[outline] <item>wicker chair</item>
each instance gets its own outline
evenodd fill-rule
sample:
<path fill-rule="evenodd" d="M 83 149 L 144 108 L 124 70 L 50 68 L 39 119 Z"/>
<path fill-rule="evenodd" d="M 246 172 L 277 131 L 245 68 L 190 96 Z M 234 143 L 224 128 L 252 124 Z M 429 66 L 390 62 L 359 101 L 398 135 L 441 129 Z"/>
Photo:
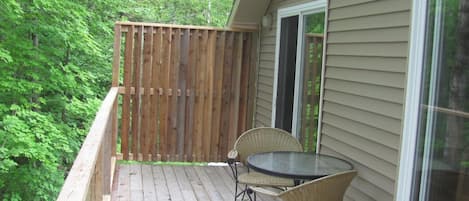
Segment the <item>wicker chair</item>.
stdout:
<path fill-rule="evenodd" d="M 262 152 L 281 151 L 297 151 L 301 152 L 303 150 L 301 144 L 289 133 L 281 129 L 263 127 L 251 129 L 243 133 L 237 140 L 234 145 L 234 149 L 228 153 L 228 163 L 230 166 L 236 183 L 235 188 L 235 200 L 240 196 L 244 197 L 247 191 L 250 200 L 252 201 L 251 192 L 248 186 L 267 186 L 271 187 L 282 188 L 294 186 L 294 181 L 291 179 L 276 177 L 253 171 L 248 169 L 248 173 L 238 174 L 236 159 L 239 159 L 239 162 L 246 164 L 246 159 L 249 155 Z M 238 193 L 238 185 L 244 185 L 244 190 Z M 254 198 L 255 200 L 255 193 Z"/>
<path fill-rule="evenodd" d="M 284 201 L 342 201 L 346 190 L 355 176 L 357 175 L 357 171 L 353 170 L 348 171 L 324 177 L 311 181 L 305 183 L 290 189 L 278 193 L 278 192 L 271 191 L 264 188 L 258 187 L 252 187 L 251 189 L 256 192 L 268 195 L 279 198 Z"/>

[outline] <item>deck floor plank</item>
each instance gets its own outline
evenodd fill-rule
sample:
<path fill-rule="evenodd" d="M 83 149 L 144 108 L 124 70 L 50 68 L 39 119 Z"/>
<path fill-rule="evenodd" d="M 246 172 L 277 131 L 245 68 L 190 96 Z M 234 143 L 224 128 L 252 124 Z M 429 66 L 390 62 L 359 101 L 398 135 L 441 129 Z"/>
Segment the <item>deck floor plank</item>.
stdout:
<path fill-rule="evenodd" d="M 130 167 L 130 171 L 129 175 L 130 179 L 130 192 L 131 196 L 130 196 L 132 201 L 139 201 L 143 200 L 143 193 L 142 174 L 142 166 L 139 164 L 131 164 Z"/>
<path fill-rule="evenodd" d="M 192 188 L 198 200 L 210 200 L 209 197 L 209 196 L 197 174 L 193 166 L 185 166 L 184 169 L 185 171 Z"/>
<path fill-rule="evenodd" d="M 118 182 L 113 185 L 116 189 L 112 189 L 112 200 L 127 201 L 207 201 L 234 201 L 234 188 L 235 184 L 229 167 L 223 166 L 181 166 L 159 165 L 123 164 L 118 164 L 118 178 L 113 181 Z M 272 201 L 276 199 L 266 196 L 258 196 L 256 201 Z M 243 168 L 241 172 L 246 171 Z"/>
<path fill-rule="evenodd" d="M 234 197 L 232 195 L 233 193 L 231 189 L 228 189 L 223 180 L 225 179 L 219 177 L 217 172 L 214 170 L 218 167 L 205 167 L 207 168 L 203 168 L 208 176 L 212 178 L 213 178 L 212 181 L 218 192 L 222 195 L 223 199 L 229 201 L 234 199 Z"/>
<path fill-rule="evenodd" d="M 143 197 L 144 201 L 155 201 L 156 199 L 156 194 L 155 185 L 153 177 L 152 167 L 149 165 L 142 165 L 142 169 Z"/>
<path fill-rule="evenodd" d="M 162 166 L 152 166 L 153 176 L 156 192 L 157 199 L 155 200 L 160 201 L 164 201 L 171 200 L 171 197 L 170 197 L 165 176 L 163 172 Z"/>
<path fill-rule="evenodd" d="M 219 200 L 219 201 L 223 200 L 222 196 L 220 194 L 216 189 L 210 178 L 205 172 L 202 167 L 196 166 L 194 166 L 194 168 L 204 187 L 208 193 L 211 200 Z"/>
<path fill-rule="evenodd" d="M 175 174 L 183 197 L 185 201 L 197 201 L 196 197 L 186 174 L 183 166 L 173 166 L 173 169 Z"/>
<path fill-rule="evenodd" d="M 184 201 L 181 190 L 177 181 L 177 179 L 172 166 L 167 165 L 163 165 L 165 166 L 162 166 L 164 174 L 166 178 L 170 196 L 172 201 Z"/>
<path fill-rule="evenodd" d="M 119 171 L 118 169 L 119 175 L 117 181 L 118 183 L 117 188 L 118 188 L 117 192 L 117 196 L 114 196 L 120 201 L 129 201 L 130 197 L 130 184 L 129 169 L 130 167 L 126 165 L 122 165 L 124 166 L 119 166 Z"/>

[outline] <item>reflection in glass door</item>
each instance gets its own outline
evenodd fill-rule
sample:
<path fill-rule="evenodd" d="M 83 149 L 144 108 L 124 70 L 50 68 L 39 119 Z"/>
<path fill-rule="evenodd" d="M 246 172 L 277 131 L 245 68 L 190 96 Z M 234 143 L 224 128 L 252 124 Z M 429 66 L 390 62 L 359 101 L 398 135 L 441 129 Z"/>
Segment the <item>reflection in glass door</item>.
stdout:
<path fill-rule="evenodd" d="M 301 142 L 305 151 L 314 151 L 316 146 L 317 129 L 319 109 L 322 64 L 323 44 L 324 28 L 324 21 L 325 13 L 321 12 L 303 16 L 303 29 L 301 34 L 303 39 L 301 55 L 301 68 L 302 70 L 299 90 L 298 119 L 297 124 Z"/>
<path fill-rule="evenodd" d="M 412 195 L 412 200 L 451 201 L 469 201 L 469 92 L 469 38 L 467 34 L 469 23 L 469 0 L 429 0 L 426 44 L 425 61 L 420 106 L 418 140 L 416 155 L 417 159 L 414 172 Z"/>

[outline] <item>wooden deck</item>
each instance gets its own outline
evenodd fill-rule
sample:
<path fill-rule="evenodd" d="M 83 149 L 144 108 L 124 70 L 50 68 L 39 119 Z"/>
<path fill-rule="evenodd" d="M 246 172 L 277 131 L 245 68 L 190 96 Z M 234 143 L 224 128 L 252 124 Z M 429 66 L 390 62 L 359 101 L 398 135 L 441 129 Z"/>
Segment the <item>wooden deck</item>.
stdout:
<path fill-rule="evenodd" d="M 112 200 L 127 201 L 169 201 L 193 201 L 197 200 L 202 201 L 234 201 L 234 190 L 235 186 L 230 169 L 226 166 L 181 166 L 159 165 L 131 164 L 119 164 L 117 169 L 112 191 Z M 258 196 L 257 201 L 269 201 L 276 199 L 266 196 Z"/>

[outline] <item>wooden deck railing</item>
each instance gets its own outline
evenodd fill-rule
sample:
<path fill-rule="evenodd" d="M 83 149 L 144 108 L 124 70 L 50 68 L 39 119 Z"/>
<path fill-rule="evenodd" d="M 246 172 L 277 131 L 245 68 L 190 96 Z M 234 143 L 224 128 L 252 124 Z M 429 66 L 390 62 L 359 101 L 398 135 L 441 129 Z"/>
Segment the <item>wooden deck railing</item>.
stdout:
<path fill-rule="evenodd" d="M 221 161 L 241 132 L 251 127 L 251 122 L 253 99 L 253 71 L 255 66 L 256 40 L 252 31 L 203 27 L 121 22 L 115 25 L 115 44 L 113 86 L 119 88 L 119 92 L 122 96 L 122 114 L 119 118 L 120 130 L 118 137 L 121 141 L 121 150 L 116 150 L 123 154 L 123 159 L 140 160 L 186 161 Z"/>
<path fill-rule="evenodd" d="M 117 99 L 118 89 L 112 87 L 103 102 L 99 110 L 87 136 L 69 173 L 64 184 L 57 200 L 60 201 L 68 201 L 101 200 L 110 198 L 112 178 L 112 170 L 115 164 L 115 160 L 113 160 L 111 151 L 113 144 L 111 141 L 114 125 L 112 116 L 116 116 L 115 104 Z"/>

